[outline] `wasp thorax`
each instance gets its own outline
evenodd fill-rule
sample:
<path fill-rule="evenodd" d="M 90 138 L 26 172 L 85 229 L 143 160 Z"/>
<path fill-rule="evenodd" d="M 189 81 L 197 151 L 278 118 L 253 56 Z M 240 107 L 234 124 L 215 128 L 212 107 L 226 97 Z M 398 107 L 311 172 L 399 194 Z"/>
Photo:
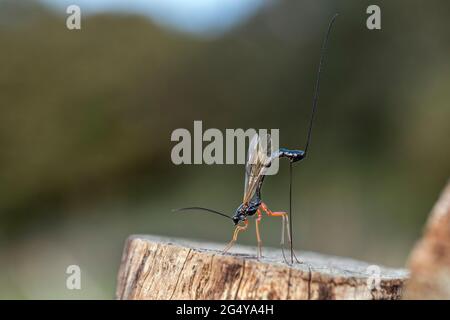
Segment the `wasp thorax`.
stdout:
<path fill-rule="evenodd" d="M 248 207 L 246 204 L 241 204 L 236 210 L 234 215 L 232 219 L 236 226 L 240 221 L 244 221 L 246 219 Z"/>

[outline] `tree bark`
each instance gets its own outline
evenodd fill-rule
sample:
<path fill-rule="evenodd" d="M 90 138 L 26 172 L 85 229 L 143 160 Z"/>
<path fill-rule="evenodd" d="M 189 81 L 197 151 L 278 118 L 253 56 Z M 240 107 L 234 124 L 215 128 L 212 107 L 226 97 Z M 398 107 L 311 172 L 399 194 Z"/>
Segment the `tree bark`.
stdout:
<path fill-rule="evenodd" d="M 450 299 L 450 183 L 448 183 L 441 196 L 432 211 L 426 225 L 423 237 L 417 244 L 411 254 L 409 260 L 408 265 L 411 272 L 411 277 L 406 289 L 404 299 Z"/>
<path fill-rule="evenodd" d="M 236 254 L 222 254 L 220 245 L 159 237 L 135 235 L 126 241 L 119 273 L 116 295 L 117 299 L 396 299 L 400 298 L 404 282 L 408 275 L 405 269 L 390 269 L 349 259 L 304 252 L 296 254 L 304 263 L 291 265 L 284 263 L 279 249 L 265 249 L 264 258 L 256 260 L 253 247 L 235 246 L 232 251 Z"/>

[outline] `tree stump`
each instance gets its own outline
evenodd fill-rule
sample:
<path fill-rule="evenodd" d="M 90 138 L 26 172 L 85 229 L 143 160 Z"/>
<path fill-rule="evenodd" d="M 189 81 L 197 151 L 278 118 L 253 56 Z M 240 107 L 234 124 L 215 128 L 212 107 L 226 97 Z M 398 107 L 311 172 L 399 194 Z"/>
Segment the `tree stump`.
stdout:
<path fill-rule="evenodd" d="M 434 207 L 428 220 L 423 237 L 416 245 L 410 256 L 408 265 L 411 272 L 411 279 L 408 283 L 404 298 L 409 299 L 450 299 L 450 183 L 448 183 L 440 198 Z"/>
<path fill-rule="evenodd" d="M 400 298 L 403 286 L 408 274 L 405 269 L 390 269 L 350 259 L 305 252 L 296 254 L 304 263 L 289 265 L 284 263 L 279 249 L 264 248 L 264 258 L 257 260 L 255 256 L 255 248 L 236 245 L 232 251 L 237 253 L 222 254 L 223 245 L 195 242 L 186 240 L 136 235 L 130 237 L 126 242 L 119 272 L 116 295 L 117 299 L 396 299 Z"/>

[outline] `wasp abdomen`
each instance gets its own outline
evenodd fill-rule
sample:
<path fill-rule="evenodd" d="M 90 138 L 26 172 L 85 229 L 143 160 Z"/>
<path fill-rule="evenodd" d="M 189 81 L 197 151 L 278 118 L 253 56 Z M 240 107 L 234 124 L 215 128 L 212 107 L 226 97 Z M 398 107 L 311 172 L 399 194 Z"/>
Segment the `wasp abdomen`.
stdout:
<path fill-rule="evenodd" d="M 301 150 L 292 150 L 284 148 L 281 148 L 276 152 L 275 157 L 285 157 L 289 159 L 290 161 L 295 162 L 302 160 L 305 156 L 305 152 Z"/>

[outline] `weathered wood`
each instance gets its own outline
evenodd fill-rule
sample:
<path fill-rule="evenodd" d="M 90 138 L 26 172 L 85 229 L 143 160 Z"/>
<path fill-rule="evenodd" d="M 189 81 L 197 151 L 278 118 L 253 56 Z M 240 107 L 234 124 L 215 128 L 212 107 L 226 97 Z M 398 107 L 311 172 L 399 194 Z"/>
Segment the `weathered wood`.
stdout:
<path fill-rule="evenodd" d="M 410 256 L 408 264 L 411 271 L 411 278 L 407 285 L 404 298 L 409 299 L 450 299 L 450 183 L 448 183 L 431 213 L 425 228 L 424 234 L 422 238 L 415 247 Z"/>
<path fill-rule="evenodd" d="M 279 249 L 265 249 L 264 258 L 258 261 L 254 255 L 254 248 L 236 246 L 233 251 L 240 254 L 225 254 L 221 252 L 223 245 L 199 243 L 191 241 L 137 235 L 129 238 L 126 243 L 119 272 L 116 295 L 117 299 L 396 299 L 400 298 L 403 285 L 408 271 L 401 269 L 391 269 L 380 267 L 379 286 L 376 285 L 377 274 L 371 273 L 378 268 L 368 268 L 369 264 L 349 259 L 304 252 L 296 254 L 302 259 L 304 263 L 291 266 L 283 263 Z M 372 288 L 368 284 L 375 284 Z"/>

